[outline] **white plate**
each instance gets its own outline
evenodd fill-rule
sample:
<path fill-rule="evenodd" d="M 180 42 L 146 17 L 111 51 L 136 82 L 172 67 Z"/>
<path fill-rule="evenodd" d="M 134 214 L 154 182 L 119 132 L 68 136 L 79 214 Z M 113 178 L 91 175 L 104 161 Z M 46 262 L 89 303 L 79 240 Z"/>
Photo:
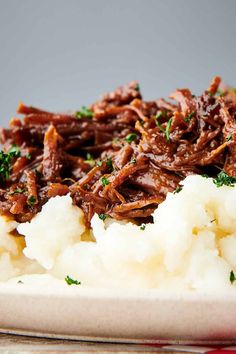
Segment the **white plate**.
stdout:
<path fill-rule="evenodd" d="M 123 291 L 85 288 L 73 286 L 36 288 L 25 284 L 5 284 L 0 286 L 0 331 L 20 334 L 64 338 L 104 341 L 135 342 L 144 343 L 155 342 L 216 343 L 229 343 L 236 342 L 236 295 L 212 295 L 191 293 L 179 294 L 164 293 L 156 290 L 130 291 Z"/>

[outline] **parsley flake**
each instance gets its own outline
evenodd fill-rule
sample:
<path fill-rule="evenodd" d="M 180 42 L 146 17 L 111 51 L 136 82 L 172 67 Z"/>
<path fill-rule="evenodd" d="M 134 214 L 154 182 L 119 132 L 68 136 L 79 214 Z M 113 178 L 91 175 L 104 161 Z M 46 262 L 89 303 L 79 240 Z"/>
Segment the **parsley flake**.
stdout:
<path fill-rule="evenodd" d="M 5 182 L 7 180 L 9 180 L 12 167 L 12 163 L 13 159 L 20 156 L 20 149 L 17 145 L 13 145 L 6 154 L 4 151 L 0 151 L 0 178 L 2 182 Z"/>
<path fill-rule="evenodd" d="M 232 134 L 231 134 L 227 136 L 226 139 L 227 142 L 231 140 L 232 140 Z"/>
<path fill-rule="evenodd" d="M 87 153 L 85 162 L 91 166 L 94 166 L 95 165 L 95 161 L 93 157 L 90 153 Z"/>
<path fill-rule="evenodd" d="M 132 158 L 130 161 L 131 164 L 135 164 L 136 162 L 136 158 Z"/>
<path fill-rule="evenodd" d="M 110 169 L 113 170 L 112 158 L 111 160 L 111 158 L 107 158 L 106 162 L 106 166 Z"/>
<path fill-rule="evenodd" d="M 93 113 L 90 109 L 85 106 L 82 106 L 79 112 L 78 110 L 75 114 L 75 115 L 77 119 L 86 118 L 91 118 L 93 117 Z"/>
<path fill-rule="evenodd" d="M 81 285 L 81 282 L 77 280 L 73 279 L 69 276 L 67 275 L 65 279 L 66 283 L 69 285 Z"/>
<path fill-rule="evenodd" d="M 172 118 L 170 118 L 167 124 L 165 133 L 166 137 L 166 140 L 169 141 L 170 141 L 170 130 L 172 122 Z"/>
<path fill-rule="evenodd" d="M 100 167 L 101 167 L 103 162 L 100 160 L 99 159 L 96 163 L 97 166 Z"/>
<path fill-rule="evenodd" d="M 181 190 L 182 192 L 183 187 L 182 186 L 178 186 L 174 191 L 173 193 L 175 194 L 180 192 Z"/>
<path fill-rule="evenodd" d="M 9 195 L 22 194 L 27 190 L 24 188 L 16 188 L 15 190 L 9 193 Z"/>
<path fill-rule="evenodd" d="M 99 218 L 104 221 L 107 217 L 107 214 L 101 213 L 100 215 L 99 213 Z"/>
<path fill-rule="evenodd" d="M 130 144 L 132 141 L 136 140 L 137 136 L 137 134 L 135 133 L 131 133 L 127 135 L 125 139 L 126 142 Z"/>
<path fill-rule="evenodd" d="M 234 186 L 236 182 L 236 178 L 229 176 L 223 171 L 221 171 L 217 176 L 214 180 L 213 178 L 213 183 L 218 187 L 220 187 L 224 185 L 231 187 L 233 187 Z"/>
<path fill-rule="evenodd" d="M 140 230 L 144 231 L 146 227 L 145 223 L 144 225 L 143 223 L 140 227 Z"/>
<path fill-rule="evenodd" d="M 231 270 L 230 274 L 229 279 L 231 283 L 232 285 L 236 279 L 234 272 Z"/>
<path fill-rule="evenodd" d="M 28 154 L 25 155 L 26 159 L 31 160 L 32 156 L 29 152 Z"/>
<path fill-rule="evenodd" d="M 20 155 L 20 150 L 19 146 L 18 146 L 15 144 L 14 143 L 10 149 L 9 149 L 8 153 L 13 155 L 15 157 L 19 157 Z"/>
<path fill-rule="evenodd" d="M 108 185 L 109 185 L 110 182 L 109 181 L 104 175 L 101 179 L 102 186 L 104 187 Z"/>
<path fill-rule="evenodd" d="M 194 111 L 192 112 L 188 115 L 188 116 L 184 118 L 184 121 L 188 123 L 188 121 L 189 123 L 191 119 L 192 119 L 196 112 Z"/>
<path fill-rule="evenodd" d="M 36 202 L 36 197 L 32 195 L 32 196 L 29 197 L 27 201 L 28 205 L 33 206 Z"/>
<path fill-rule="evenodd" d="M 161 112 L 159 112 L 155 117 L 156 124 L 161 131 L 163 132 L 165 136 L 167 141 L 169 142 L 170 140 L 170 130 L 172 123 L 172 118 L 169 119 L 167 123 L 166 128 L 164 129 L 158 120 L 159 118 L 163 116 L 163 113 Z"/>

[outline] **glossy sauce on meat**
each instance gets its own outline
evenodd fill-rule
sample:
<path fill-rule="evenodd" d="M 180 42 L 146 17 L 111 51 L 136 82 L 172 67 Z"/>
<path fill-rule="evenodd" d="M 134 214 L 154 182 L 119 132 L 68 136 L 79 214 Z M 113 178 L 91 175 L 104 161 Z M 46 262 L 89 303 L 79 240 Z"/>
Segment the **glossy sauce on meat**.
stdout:
<path fill-rule="evenodd" d="M 176 90 L 170 97 L 174 102 L 161 99 L 147 103 L 142 99 L 138 84 L 133 82 L 107 94 L 98 102 L 73 114 L 50 113 L 40 109 L 20 104 L 17 113 L 23 115 L 23 119 L 15 118 L 11 120 L 8 129 L 1 129 L 0 137 L 3 148 L 0 164 L 0 212 L 13 216 L 19 222 L 30 220 L 49 198 L 70 193 L 75 204 L 82 208 L 88 225 L 94 213 L 109 215 L 113 218 L 131 220 L 138 223 L 148 221 L 158 204 L 164 200 L 168 191 L 172 192 L 178 187 L 181 180 L 189 174 L 206 174 L 214 177 L 221 169 L 231 176 L 236 177 L 236 128 L 235 124 L 236 104 L 236 93 L 234 89 L 225 86 L 219 92 L 220 78 L 216 76 L 207 90 L 197 97 L 187 89 Z M 18 149 L 16 153 L 8 154 L 12 147 Z M 3 170 L 7 167 L 9 171 Z"/>

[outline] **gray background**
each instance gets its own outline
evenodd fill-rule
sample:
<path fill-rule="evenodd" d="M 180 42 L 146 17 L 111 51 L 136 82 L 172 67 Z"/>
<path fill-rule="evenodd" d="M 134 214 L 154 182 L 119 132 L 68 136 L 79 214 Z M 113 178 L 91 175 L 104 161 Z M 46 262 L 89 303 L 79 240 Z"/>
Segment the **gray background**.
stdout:
<path fill-rule="evenodd" d="M 138 80 L 145 98 L 149 99 L 161 96 L 165 96 L 177 87 L 191 87 L 194 92 L 198 92 L 207 86 L 212 76 L 216 74 L 222 75 L 226 83 L 236 84 L 235 70 L 236 48 L 236 0 L 169 0 L 165 1 L 151 0 L 104 0 L 98 1 L 84 0 L 0 0 L 0 123 L 5 124 L 14 113 L 19 101 L 51 110 L 79 109 L 80 105 L 92 102 L 103 92 L 134 79 Z"/>

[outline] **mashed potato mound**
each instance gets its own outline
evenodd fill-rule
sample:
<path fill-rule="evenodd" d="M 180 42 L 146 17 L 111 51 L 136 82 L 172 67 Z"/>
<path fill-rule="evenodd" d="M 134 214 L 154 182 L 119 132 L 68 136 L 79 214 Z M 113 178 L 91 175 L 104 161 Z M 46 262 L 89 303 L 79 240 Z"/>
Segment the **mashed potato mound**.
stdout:
<path fill-rule="evenodd" d="M 51 198 L 43 207 L 41 212 L 29 222 L 19 225 L 17 229 L 19 233 L 25 236 L 26 246 L 24 253 L 28 258 L 37 260 L 39 264 L 43 266 L 46 270 L 52 268 L 57 257 L 66 247 L 79 241 L 85 229 L 82 210 L 76 206 L 72 205 L 72 199 L 68 194 L 68 196 Z"/>
<path fill-rule="evenodd" d="M 96 214 L 91 221 L 93 237 L 85 242 L 83 236 L 85 229 L 82 210 L 72 204 L 72 198 L 68 196 L 51 198 L 43 207 L 41 212 L 29 223 L 18 225 L 17 230 L 25 236 L 26 246 L 24 253 L 28 258 L 36 260 L 40 266 L 44 268 L 44 279 L 54 278 L 63 280 L 66 275 L 81 281 L 82 285 L 96 287 L 139 288 L 154 288 L 173 291 L 185 290 L 204 291 L 235 291 L 235 285 L 230 282 L 230 272 L 236 270 L 236 187 L 223 186 L 218 188 L 210 178 L 194 175 L 188 177 L 182 182 L 183 188 L 179 193 L 169 193 L 165 201 L 159 205 L 153 215 L 154 223 L 148 224 L 143 227 L 127 222 L 120 222 L 110 218 L 103 221 Z M 3 228 L 0 237 L 0 248 L 9 230 L 17 226 L 12 224 L 7 230 Z M 3 249 L 7 255 L 14 251 L 14 247 L 9 245 Z M 34 279 L 32 274 L 27 280 Z"/>

